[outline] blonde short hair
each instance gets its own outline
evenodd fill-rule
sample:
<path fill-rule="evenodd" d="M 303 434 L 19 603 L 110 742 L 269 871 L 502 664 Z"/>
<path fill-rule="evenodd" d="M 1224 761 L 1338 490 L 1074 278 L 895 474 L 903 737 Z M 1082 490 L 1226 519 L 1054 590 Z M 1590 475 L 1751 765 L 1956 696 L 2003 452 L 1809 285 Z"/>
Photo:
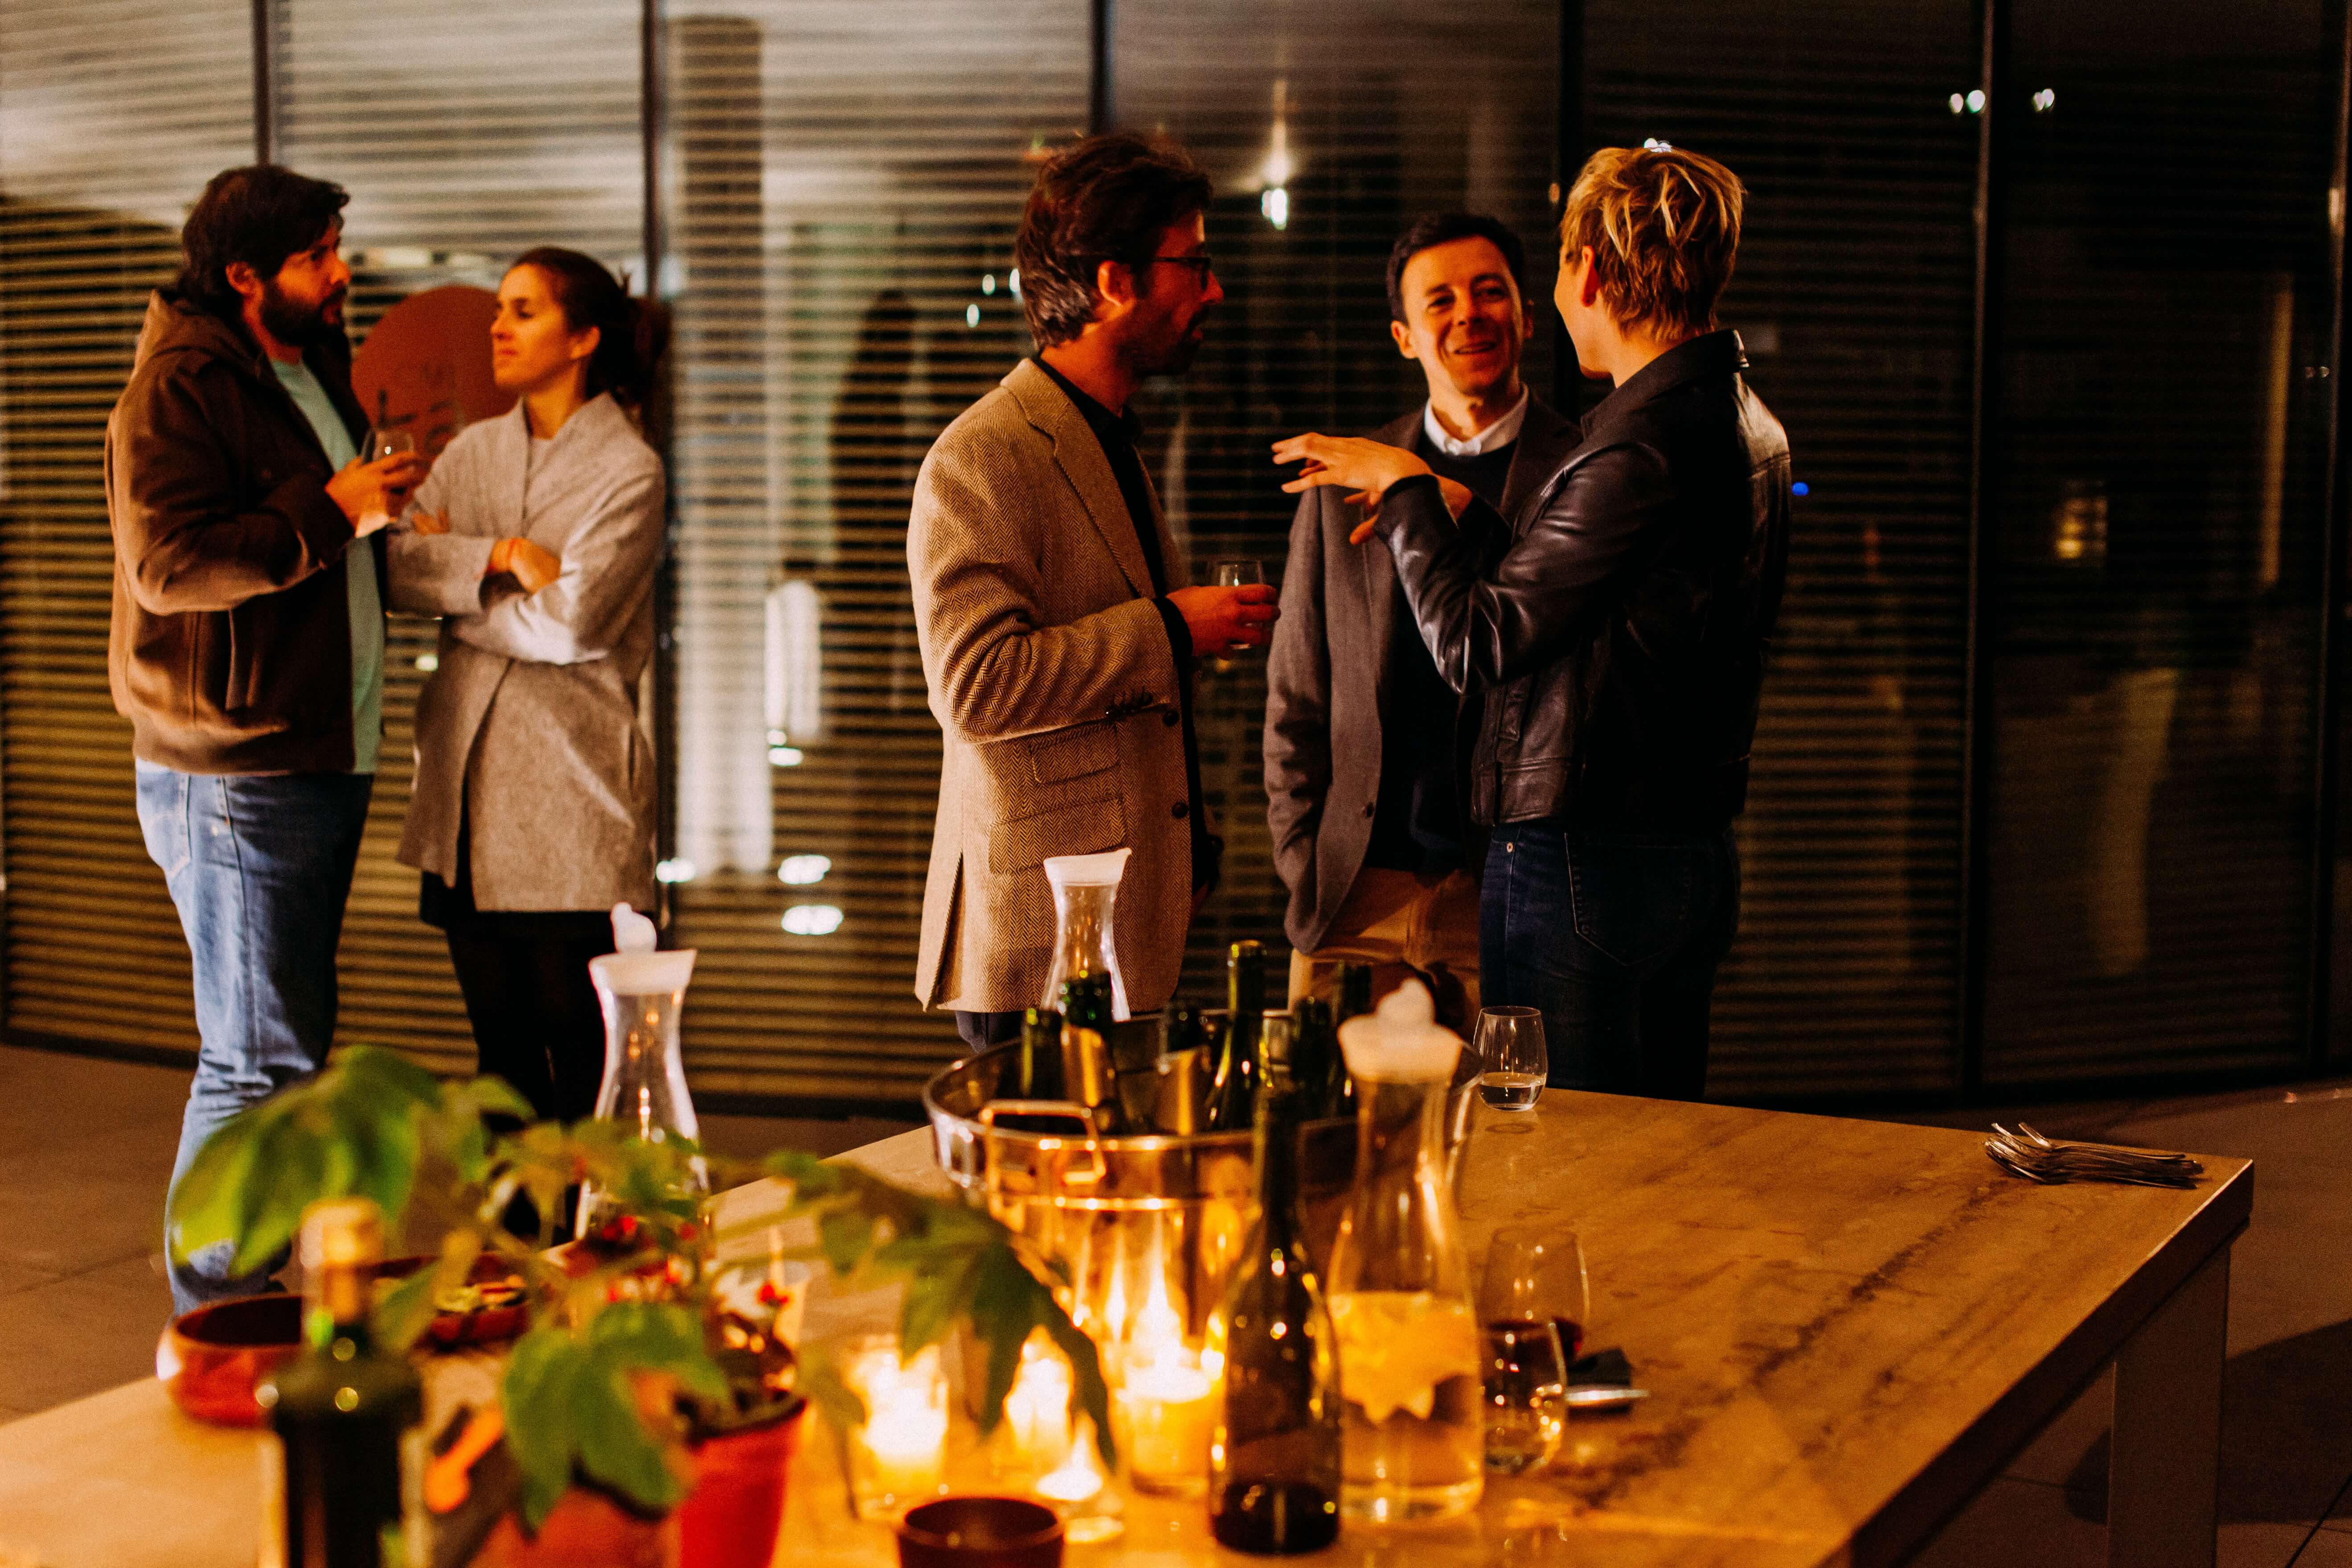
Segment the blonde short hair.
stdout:
<path fill-rule="evenodd" d="M 1715 304 L 1732 275 L 1746 192 L 1740 181 L 1723 163 L 1697 153 L 1660 147 L 1601 149 L 1587 161 L 1564 205 L 1559 230 L 1563 260 L 1591 247 L 1601 292 L 1613 318 L 1622 326 L 1642 325 L 1661 336 L 1685 337 L 1716 329 Z"/>

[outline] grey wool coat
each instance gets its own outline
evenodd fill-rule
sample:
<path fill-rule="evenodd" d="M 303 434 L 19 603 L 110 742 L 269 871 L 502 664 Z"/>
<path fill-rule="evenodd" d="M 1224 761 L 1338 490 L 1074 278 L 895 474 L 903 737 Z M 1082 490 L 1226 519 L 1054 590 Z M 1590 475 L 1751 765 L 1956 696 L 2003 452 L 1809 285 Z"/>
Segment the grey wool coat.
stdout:
<path fill-rule="evenodd" d="M 935 836 L 923 903 L 915 994 L 928 1006 L 965 1011 L 1013 1011 L 1040 1001 L 1056 929 L 1045 858 L 1131 847 L 1114 915 L 1113 939 L 1126 994 L 1135 1012 L 1160 1008 L 1176 987 L 1191 909 L 1191 828 L 1180 701 L 1189 671 L 1177 663 L 1139 540 L 1103 448 L 1070 400 L 1034 363 L 1024 361 L 942 433 L 922 464 L 913 499 L 908 548 L 919 638 L 931 709 L 943 730 L 944 755 Z M 1185 560 L 1155 500 L 1151 518 L 1170 584 L 1188 582 Z"/>
<path fill-rule="evenodd" d="M 483 910 L 584 910 L 652 902 L 655 805 L 651 750 L 636 723 L 636 686 L 653 648 L 653 579 L 664 536 L 666 487 L 661 461 L 609 395 L 590 400 L 534 453 L 523 406 L 464 430 L 444 451 L 415 497 L 416 507 L 447 516 L 449 532 L 420 535 L 403 520 L 389 542 L 389 605 L 396 611 L 441 616 L 437 667 L 417 702 L 415 778 L 397 858 L 455 884 L 460 828 L 468 816 L 473 900 Z M 562 559 L 558 580 L 526 596 L 509 575 L 485 576 L 492 544 L 501 537 L 525 537 Z"/>

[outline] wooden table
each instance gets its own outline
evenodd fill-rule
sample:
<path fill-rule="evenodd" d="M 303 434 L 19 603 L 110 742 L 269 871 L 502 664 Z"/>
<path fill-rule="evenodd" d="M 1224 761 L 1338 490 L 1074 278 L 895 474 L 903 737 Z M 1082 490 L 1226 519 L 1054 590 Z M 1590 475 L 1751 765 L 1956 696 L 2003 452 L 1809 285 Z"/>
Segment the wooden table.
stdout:
<path fill-rule="evenodd" d="M 2110 1498 L 2110 1562 L 2133 1568 L 2211 1565 L 2230 1245 L 2251 1215 L 2252 1165 L 2214 1158 L 2197 1190 L 2032 1185 L 1996 1170 L 1976 1133 L 1551 1091 L 1537 1111 L 1517 1117 L 1480 1110 L 1461 1201 L 1474 1259 L 1503 1223 L 1552 1223 L 1582 1237 L 1594 1286 L 1591 1344 L 1622 1346 L 1653 1397 L 1624 1415 L 1575 1419 L 1561 1463 L 1543 1476 L 1492 1483 L 1478 1515 L 1438 1529 L 1349 1530 L 1319 1563 L 1357 1565 L 1527 1563 L 1783 1568 L 1901 1563 L 2110 1362 L 2117 1367 Z M 0 1428 L 0 1565 L 12 1549 L 47 1568 L 241 1567 L 253 1562 L 253 1439 L 185 1423 L 149 1384 L 114 1391 Z M 895 1563 L 887 1532 L 847 1519 L 827 1442 L 808 1441 L 796 1463 L 782 1561 L 811 1568 Z M 1208 1545 L 1199 1504 L 1136 1499 L 1119 1542 L 1070 1553 L 1073 1563 L 1164 1564 L 1251 1561 Z M 925 1132 L 858 1150 L 858 1163 L 938 1190 Z M 871 1324 L 879 1303 L 815 1298 L 809 1308 L 813 1338 Z M 729 1196 L 730 1221 L 752 1217 L 777 1194 L 757 1186 Z"/>

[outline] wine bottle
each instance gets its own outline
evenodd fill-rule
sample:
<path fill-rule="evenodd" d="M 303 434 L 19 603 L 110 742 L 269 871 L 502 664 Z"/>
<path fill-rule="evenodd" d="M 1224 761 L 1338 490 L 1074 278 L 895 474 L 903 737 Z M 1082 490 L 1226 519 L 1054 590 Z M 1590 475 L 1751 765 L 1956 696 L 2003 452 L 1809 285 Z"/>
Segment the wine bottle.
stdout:
<path fill-rule="evenodd" d="M 1211 1133 L 1244 1131 L 1254 1125 L 1256 1099 L 1262 1078 L 1259 1042 L 1266 982 L 1263 945 L 1254 940 L 1233 943 L 1228 961 L 1228 1017 L 1224 1042 L 1213 1081 L 1206 1129 Z"/>
<path fill-rule="evenodd" d="M 1293 1008 L 1290 1076 L 1299 1093 L 1299 1110 L 1302 1121 L 1326 1119 L 1338 1113 L 1332 1108 L 1337 1090 L 1334 1079 L 1345 1074 L 1328 1005 L 1319 998 L 1307 995 Z"/>
<path fill-rule="evenodd" d="M 285 1568 L 386 1568 L 379 1548 L 383 1531 L 402 1520 L 402 1438 L 422 1415 L 421 1380 L 405 1358 L 373 1346 L 368 1325 L 369 1282 L 384 1252 L 381 1215 L 372 1200 L 354 1198 L 314 1203 L 303 1216 L 300 1244 L 306 1273 L 305 1349 L 257 1391 L 282 1449 Z"/>
<path fill-rule="evenodd" d="M 1321 1284 L 1302 1244 L 1297 1199 L 1298 1095 L 1286 1085 L 1271 1085 L 1258 1097 L 1254 1141 L 1259 1182 L 1260 1216 L 1241 1255 L 1223 1305 L 1227 1327 L 1226 1362 L 1212 1440 L 1208 1503 L 1212 1532 L 1222 1545 L 1252 1553 L 1286 1555 L 1316 1551 L 1334 1541 L 1338 1531 L 1341 1456 L 1341 1407 L 1334 1334 Z"/>
<path fill-rule="evenodd" d="M 1090 1108 L 1097 1132 L 1119 1132 L 1122 1121 L 1108 1033 L 1114 1020 L 1113 991 L 1108 975 L 1084 972 L 1065 982 L 1062 989 L 1063 1016 L 1061 1048 L 1064 1098 Z"/>
<path fill-rule="evenodd" d="M 1350 1018 L 1373 1012 L 1371 966 L 1359 963 L 1342 963 L 1339 973 L 1338 1000 L 1333 1010 L 1333 1037 L 1336 1043 L 1338 1028 Z M 1342 1055 L 1339 1059 L 1325 1112 L 1326 1116 L 1353 1118 L 1357 1111 L 1356 1085 Z"/>
<path fill-rule="evenodd" d="M 1013 1094 L 1006 1098 L 1060 1101 L 1065 1096 L 1063 1064 L 1063 1016 L 1059 1011 L 1044 1007 L 1031 1007 L 1024 1013 Z"/>

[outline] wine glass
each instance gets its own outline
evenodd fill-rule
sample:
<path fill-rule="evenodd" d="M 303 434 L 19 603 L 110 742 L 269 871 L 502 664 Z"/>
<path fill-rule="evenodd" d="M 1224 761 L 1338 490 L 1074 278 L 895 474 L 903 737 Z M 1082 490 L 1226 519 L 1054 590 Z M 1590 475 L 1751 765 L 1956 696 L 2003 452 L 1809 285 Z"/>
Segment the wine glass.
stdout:
<path fill-rule="evenodd" d="M 395 456 L 414 453 L 416 449 L 415 437 L 410 431 L 380 429 L 371 433 L 367 453 L 364 460 L 372 462 Z"/>
<path fill-rule="evenodd" d="M 1479 1297 L 1481 1319 L 1491 1330 L 1500 1325 L 1549 1322 L 1557 1331 L 1564 1362 L 1571 1367 L 1581 1353 L 1589 1315 L 1590 1291 L 1586 1264 L 1578 1237 L 1573 1233 L 1540 1226 L 1519 1226 L 1497 1229 L 1491 1242 Z"/>
<path fill-rule="evenodd" d="M 1537 1009 L 1519 1005 L 1482 1008 L 1473 1035 L 1482 1067 L 1480 1094 L 1488 1106 L 1515 1112 L 1535 1110 L 1546 1082 L 1548 1061 L 1541 1013 Z"/>
<path fill-rule="evenodd" d="M 1485 1404 L 1485 1462 L 1487 1469 L 1512 1476 L 1547 1464 L 1557 1456 L 1564 1437 L 1567 1414 L 1567 1365 L 1558 1333 L 1549 1321 L 1490 1322 L 1484 1329 L 1482 1381 Z"/>
<path fill-rule="evenodd" d="M 1265 580 L 1262 561 L 1252 558 L 1223 558 L 1213 563 L 1213 585 L 1221 587 L 1233 587 L 1265 584 Z"/>

